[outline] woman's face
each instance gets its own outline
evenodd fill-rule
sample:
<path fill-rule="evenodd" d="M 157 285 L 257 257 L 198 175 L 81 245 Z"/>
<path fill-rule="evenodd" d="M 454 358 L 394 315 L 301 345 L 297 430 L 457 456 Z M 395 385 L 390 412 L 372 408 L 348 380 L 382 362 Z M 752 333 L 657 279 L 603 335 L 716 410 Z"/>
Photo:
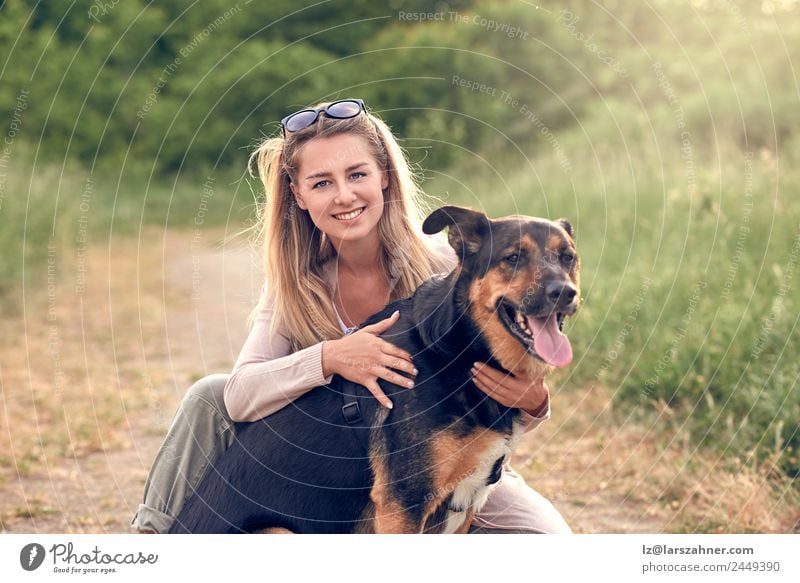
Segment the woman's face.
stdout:
<path fill-rule="evenodd" d="M 357 135 L 340 134 L 332 137 L 316 138 L 306 143 L 298 153 L 298 177 L 291 187 L 300 208 L 307 210 L 315 226 L 328 235 L 337 248 L 342 241 L 357 241 L 373 233 L 383 213 L 384 199 L 383 191 L 388 185 L 388 174 L 381 169 L 369 150 L 367 140 Z"/>

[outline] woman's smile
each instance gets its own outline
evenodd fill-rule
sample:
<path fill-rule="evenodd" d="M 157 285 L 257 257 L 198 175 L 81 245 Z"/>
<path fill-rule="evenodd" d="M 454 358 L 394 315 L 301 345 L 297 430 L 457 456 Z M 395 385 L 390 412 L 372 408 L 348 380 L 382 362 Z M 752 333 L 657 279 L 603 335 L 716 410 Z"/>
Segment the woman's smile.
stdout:
<path fill-rule="evenodd" d="M 360 216 L 366 208 L 362 206 L 352 211 L 347 212 L 333 215 L 337 220 L 345 222 L 352 222 Z"/>

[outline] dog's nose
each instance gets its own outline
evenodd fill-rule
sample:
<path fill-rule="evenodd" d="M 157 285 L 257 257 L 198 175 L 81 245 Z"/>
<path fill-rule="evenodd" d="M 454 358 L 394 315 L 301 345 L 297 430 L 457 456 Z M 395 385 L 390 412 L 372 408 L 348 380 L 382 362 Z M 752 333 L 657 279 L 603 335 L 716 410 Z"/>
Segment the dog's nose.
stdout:
<path fill-rule="evenodd" d="M 558 283 L 552 283 L 547 285 L 545 291 L 548 298 L 554 305 L 566 306 L 572 303 L 577 293 L 576 287 L 568 283 L 566 284 L 560 282 Z"/>

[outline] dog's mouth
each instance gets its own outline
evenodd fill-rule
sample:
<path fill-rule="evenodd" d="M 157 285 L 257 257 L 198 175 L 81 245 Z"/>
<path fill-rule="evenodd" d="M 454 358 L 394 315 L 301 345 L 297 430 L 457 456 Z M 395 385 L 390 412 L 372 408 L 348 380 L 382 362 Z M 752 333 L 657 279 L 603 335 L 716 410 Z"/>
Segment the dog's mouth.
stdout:
<path fill-rule="evenodd" d="M 573 355 L 571 345 L 567 337 L 562 332 L 563 324 L 566 313 L 562 312 L 552 312 L 539 316 L 525 314 L 520 308 L 504 297 L 498 303 L 496 310 L 501 320 L 512 336 L 518 340 L 526 349 L 530 353 L 546 363 L 556 367 L 565 367 L 572 361 Z"/>

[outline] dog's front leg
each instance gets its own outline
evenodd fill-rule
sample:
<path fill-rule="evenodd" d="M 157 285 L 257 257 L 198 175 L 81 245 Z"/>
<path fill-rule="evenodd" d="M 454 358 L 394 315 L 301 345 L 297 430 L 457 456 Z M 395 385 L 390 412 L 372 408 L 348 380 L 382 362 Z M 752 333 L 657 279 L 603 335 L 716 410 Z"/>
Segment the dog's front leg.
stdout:
<path fill-rule="evenodd" d="M 472 509 L 466 513 L 466 517 L 462 525 L 455 530 L 452 534 L 468 534 L 474 515 L 474 511 Z"/>
<path fill-rule="evenodd" d="M 410 534 L 421 533 L 425 522 L 426 511 L 430 505 L 431 500 L 425 499 L 425 491 L 412 492 L 415 488 L 407 483 L 404 488 L 398 489 L 390 477 L 389 467 L 377 460 L 382 459 L 374 457 L 372 461 L 374 479 L 370 495 L 373 508 L 373 524 L 375 533 L 405 533 Z"/>
<path fill-rule="evenodd" d="M 375 533 L 380 534 L 418 534 L 422 532 L 422 524 L 411 516 L 403 509 L 396 505 L 386 505 L 384 506 L 376 506 L 375 511 Z"/>
<path fill-rule="evenodd" d="M 415 506 L 410 507 L 392 495 L 384 485 L 376 483 L 371 491 L 371 497 L 374 508 L 374 532 L 390 534 L 417 534 L 422 532 L 424 521 L 421 509 Z"/>

